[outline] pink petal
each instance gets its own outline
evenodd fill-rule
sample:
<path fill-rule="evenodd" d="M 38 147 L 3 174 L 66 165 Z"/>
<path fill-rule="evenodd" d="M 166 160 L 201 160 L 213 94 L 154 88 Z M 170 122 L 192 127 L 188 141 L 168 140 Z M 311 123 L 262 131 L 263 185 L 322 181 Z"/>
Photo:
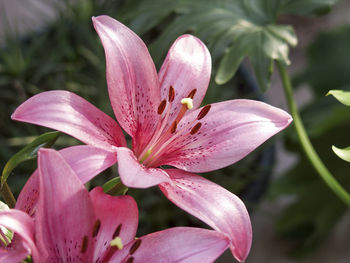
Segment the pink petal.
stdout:
<path fill-rule="evenodd" d="M 102 149 L 86 145 L 79 146 L 75 146 L 66 148 L 59 151 L 62 156 L 82 182 L 84 184 L 97 175 L 114 164 L 117 160 L 116 153 L 106 151 Z M 32 216 L 35 212 L 35 207 L 38 199 L 39 191 L 39 184 L 38 171 L 36 170 L 30 177 L 21 191 L 18 197 L 15 208 L 23 211 Z"/>
<path fill-rule="evenodd" d="M 64 132 L 80 140 L 85 143 L 111 151 L 112 145 L 117 146 L 125 146 L 126 142 L 122 132 L 117 123 L 110 117 L 82 98 L 68 91 L 47 91 L 39 94 L 29 99 L 17 108 L 11 117 L 13 119 L 19 121 L 27 122 L 47 127 Z"/>
<path fill-rule="evenodd" d="M 160 165 L 168 164 L 176 167 L 180 169 L 192 172 L 206 172 L 222 168 L 239 161 L 272 136 L 284 129 L 291 123 L 292 119 L 290 115 L 284 111 L 259 101 L 247 100 L 232 100 L 223 102 L 212 104 L 209 112 L 203 119 L 194 122 L 194 124 L 188 127 L 187 135 L 175 143 L 169 148 L 168 153 Z M 193 123 L 201 109 L 199 109 L 185 116 L 178 126 L 180 130 L 188 121 Z M 192 135 L 190 133 L 191 128 L 199 121 L 202 125 L 198 132 Z"/>
<path fill-rule="evenodd" d="M 98 187 L 89 192 L 94 207 L 95 213 L 100 223 L 99 230 L 96 234 L 96 239 L 94 261 L 95 263 L 99 257 L 101 259 L 103 254 L 109 246 L 110 242 L 115 236 L 119 236 L 124 244 L 131 242 L 134 238 L 136 234 L 138 222 L 138 210 L 137 205 L 133 198 L 129 196 L 111 196 L 104 193 L 102 188 Z"/>
<path fill-rule="evenodd" d="M 106 169 L 114 165 L 117 161 L 117 157 L 115 152 L 111 152 L 98 148 L 91 146 L 85 145 L 80 146 L 75 146 L 66 148 L 59 151 L 62 156 L 71 167 L 76 174 L 84 185 L 86 183 Z"/>
<path fill-rule="evenodd" d="M 21 262 L 24 259 L 30 254 L 38 254 L 34 242 L 34 223 L 33 219 L 24 212 L 14 209 L 7 211 L 0 211 L 0 225 L 14 232 L 16 239 L 14 238 L 12 243 L 7 247 L 0 247 L 0 262 L 13 263 Z"/>
<path fill-rule="evenodd" d="M 100 38 L 104 48 L 106 57 L 106 65 L 108 90 L 112 106 L 117 119 L 119 123 L 126 132 L 133 137 L 135 145 L 141 146 L 148 142 L 153 133 L 159 117 L 157 111 L 160 101 L 160 96 L 158 79 L 156 70 L 147 48 L 141 39 L 127 27 L 110 17 L 106 16 L 92 17 L 94 26 Z"/>
<path fill-rule="evenodd" d="M 93 227 L 96 220 L 92 203 L 87 190 L 71 168 L 63 158 L 57 151 L 50 149 L 40 149 L 38 153 L 38 164 L 40 187 L 40 193 L 35 217 L 36 231 L 36 241 L 40 254 L 40 260 L 34 258 L 34 262 L 42 260 L 53 262 L 65 261 L 69 258 L 75 258 L 85 262 L 91 262 L 93 255 L 93 241 L 92 237 Z M 83 243 L 86 243 L 86 250 L 83 249 Z"/>
<path fill-rule="evenodd" d="M 117 254 L 112 258 L 113 262 L 125 262 L 128 258 L 133 257 L 134 259 L 133 263 L 141 263 L 145 262 L 160 263 L 169 263 L 178 262 L 185 263 L 202 262 L 200 263 L 212 262 L 220 256 L 227 248 L 229 244 L 228 238 L 224 235 L 215 231 L 197 228 L 183 227 L 175 227 L 143 236 L 126 246 L 120 254 Z M 135 242 L 141 242 L 135 253 L 130 253 L 135 249 L 131 249 Z M 125 251 L 129 251 L 129 255 L 125 255 Z"/>
<path fill-rule="evenodd" d="M 118 168 L 119 174 L 123 184 L 129 187 L 138 188 L 147 188 L 152 186 L 157 185 L 163 182 L 170 182 L 168 175 L 162 169 L 154 168 L 147 168 L 138 162 L 134 154 L 130 149 L 122 147 L 117 148 Z"/>
<path fill-rule="evenodd" d="M 175 169 L 169 169 L 167 172 L 172 180 L 172 183 L 164 183 L 159 186 L 161 190 L 168 199 L 185 211 L 195 216 L 209 225 L 216 230 L 225 234 L 231 239 L 231 243 L 230 248 L 235 258 L 240 261 L 244 261 L 248 255 L 251 246 L 252 238 L 252 230 L 249 215 L 243 203 L 238 197 L 216 184 L 209 181 L 200 176 Z"/>
<path fill-rule="evenodd" d="M 172 112 L 174 112 L 169 119 L 170 124 L 173 122 L 182 105 L 180 100 L 187 97 L 192 90 L 197 89 L 193 101 L 194 110 L 199 107 L 206 93 L 210 79 L 211 71 L 211 56 L 206 46 L 197 38 L 191 35 L 183 35 L 178 38 L 171 47 L 161 68 L 159 74 L 159 79 L 161 86 L 161 95 L 162 99 L 168 99 L 169 87 L 172 86 L 175 90 L 175 98 L 172 104 Z"/>

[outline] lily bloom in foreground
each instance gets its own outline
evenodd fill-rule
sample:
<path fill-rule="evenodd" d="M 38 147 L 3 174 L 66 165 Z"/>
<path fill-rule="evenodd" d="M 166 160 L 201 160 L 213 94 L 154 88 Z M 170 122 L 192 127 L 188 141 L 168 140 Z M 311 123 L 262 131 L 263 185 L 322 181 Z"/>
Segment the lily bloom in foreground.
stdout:
<path fill-rule="evenodd" d="M 129 187 L 143 188 L 159 185 L 169 199 L 188 212 L 198 217 L 217 230 L 230 236 L 232 253 L 240 261 L 244 261 L 249 252 L 251 241 L 251 229 L 249 217 L 244 205 L 237 197 L 233 198 L 219 187 L 189 172 L 207 172 L 224 167 L 240 160 L 269 138 L 289 125 L 291 121 L 290 115 L 281 110 L 261 102 L 249 100 L 233 100 L 216 103 L 199 108 L 207 89 L 211 72 L 211 57 L 205 45 L 194 36 L 184 35 L 178 38 L 172 46 L 158 74 L 154 64 L 143 41 L 132 31 L 117 21 L 107 16 L 101 16 L 93 19 L 94 26 L 101 39 L 106 55 L 107 81 L 110 100 L 116 117 L 120 125 L 132 138 L 132 149 L 128 149 L 122 131 L 116 121 L 99 110 L 82 98 L 68 91 L 51 91 L 38 94 L 21 105 L 11 117 L 15 120 L 29 122 L 62 131 L 88 144 L 117 154 L 118 170 L 123 183 Z M 215 187 L 234 204 L 228 208 L 224 203 L 207 201 L 214 199 L 215 192 L 210 191 L 211 187 Z M 169 165 L 179 169 L 160 169 L 161 165 Z M 191 187 L 192 183 L 201 187 Z"/>
<path fill-rule="evenodd" d="M 34 218 L 19 210 L 15 209 L 0 212 L 0 225 L 5 227 L 15 232 L 14 244 L 10 243 L 7 247 L 1 244 L 0 249 L 0 262 L 16 263 L 24 259 L 31 253 L 34 262 L 121 262 L 125 263 L 140 262 L 213 262 L 229 245 L 229 238 L 223 234 L 215 231 L 197 228 L 177 227 L 157 232 L 135 239 L 138 221 L 138 211 L 136 203 L 130 196 L 111 196 L 104 194 L 102 188 L 95 188 L 89 193 L 72 169 L 59 153 L 50 149 L 41 149 L 38 155 L 38 172 L 40 188 L 39 198 Z"/>

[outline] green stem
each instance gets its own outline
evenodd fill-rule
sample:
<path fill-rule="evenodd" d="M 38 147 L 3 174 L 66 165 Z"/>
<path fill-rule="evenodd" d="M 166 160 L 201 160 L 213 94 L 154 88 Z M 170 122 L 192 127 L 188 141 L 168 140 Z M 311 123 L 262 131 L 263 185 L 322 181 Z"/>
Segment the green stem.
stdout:
<path fill-rule="evenodd" d="M 301 120 L 293 95 L 292 87 L 290 79 L 286 69 L 280 62 L 277 62 L 278 69 L 282 80 L 289 109 L 293 118 L 293 122 L 300 142 L 303 149 L 307 157 L 313 166 L 314 168 L 329 187 L 344 203 L 350 206 L 350 196 L 348 192 L 340 185 L 320 159 L 312 145 Z"/>
<path fill-rule="evenodd" d="M 5 181 L 3 185 L 0 189 L 0 193 L 3 198 L 5 202 L 9 207 L 10 208 L 14 208 L 16 203 L 16 200 L 13 194 L 12 193 L 10 188 L 6 182 Z"/>

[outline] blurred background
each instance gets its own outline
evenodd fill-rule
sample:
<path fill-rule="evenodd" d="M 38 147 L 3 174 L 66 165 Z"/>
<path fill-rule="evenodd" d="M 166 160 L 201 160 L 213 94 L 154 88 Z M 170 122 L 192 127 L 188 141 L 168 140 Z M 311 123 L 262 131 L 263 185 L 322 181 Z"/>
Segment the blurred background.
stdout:
<path fill-rule="evenodd" d="M 107 14 L 124 23 L 141 36 L 148 46 L 158 69 L 172 42 L 184 32 L 196 35 L 208 45 L 213 58 L 213 77 L 204 103 L 237 98 L 250 98 L 264 101 L 288 111 L 280 78 L 270 65 L 271 61 L 259 53 L 262 46 L 276 52 L 278 59 L 288 61 L 288 46 L 295 46 L 290 50 L 289 59 L 291 63 L 288 69 L 292 77 L 294 90 L 304 123 L 317 151 L 327 166 L 346 189 L 350 190 L 350 164 L 339 159 L 331 150 L 332 144 L 342 148 L 350 145 L 350 109 L 325 94 L 331 89 L 350 90 L 350 2 L 331 0 L 306 1 L 270 0 L 246 0 L 247 5 L 235 1 L 189 0 L 174 1 L 164 0 L 49 0 L 0 0 L 0 151 L 0 166 L 4 167 L 9 158 L 39 135 L 50 130 L 36 126 L 12 121 L 9 117 L 16 107 L 33 95 L 46 90 L 62 89 L 69 90 L 83 97 L 111 116 L 113 116 L 108 97 L 105 76 L 105 61 L 103 49 L 92 26 L 91 17 L 103 14 Z M 204 175 L 242 198 L 250 211 L 253 227 L 253 245 L 247 263 L 271 262 L 276 263 L 350 262 L 350 215 L 348 209 L 327 187 L 309 164 L 299 146 L 294 127 L 290 127 L 267 142 L 241 161 L 227 168 Z M 199 221 L 183 212 L 168 201 L 157 188 L 142 190 L 130 189 L 129 194 L 136 198 L 140 211 L 140 235 L 173 226 L 189 225 L 205 227 Z M 238 31 L 249 30 L 270 30 L 271 35 L 261 32 L 262 37 L 270 36 L 275 37 L 255 43 L 249 55 L 236 55 L 240 48 Z M 13 171 L 8 180 L 9 185 L 16 195 L 35 168 L 35 159 L 22 164 Z M 90 186 L 99 185 L 118 174 L 115 166 L 93 180 Z M 80 142 L 62 134 L 53 147 L 60 149 Z M 227 252 L 216 262 L 233 262 L 233 257 Z M 293 37 L 292 26 L 298 39 L 297 46 Z"/>

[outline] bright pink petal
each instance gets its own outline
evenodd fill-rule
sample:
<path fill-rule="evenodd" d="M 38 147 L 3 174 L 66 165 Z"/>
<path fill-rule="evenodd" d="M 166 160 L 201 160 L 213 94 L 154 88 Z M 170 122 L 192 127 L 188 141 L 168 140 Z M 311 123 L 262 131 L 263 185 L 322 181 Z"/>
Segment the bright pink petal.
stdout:
<path fill-rule="evenodd" d="M 68 258 L 75 258 L 79 261 L 88 262 L 92 262 L 93 252 L 93 239 L 92 237 L 93 227 L 96 220 L 92 203 L 87 190 L 71 168 L 63 158 L 57 151 L 50 149 L 40 149 L 38 153 L 38 164 L 40 187 L 40 192 L 39 199 L 35 216 L 36 232 L 36 243 L 40 253 L 40 260 L 34 258 L 34 262 L 42 260 L 46 262 L 58 262 L 68 260 Z"/>
<path fill-rule="evenodd" d="M 187 212 L 195 216 L 209 225 L 216 230 L 226 234 L 231 240 L 230 249 L 237 260 L 244 261 L 248 255 L 251 246 L 252 238 L 252 230 L 249 215 L 242 201 L 236 196 L 218 185 L 207 180 L 202 177 L 179 170 L 170 168 L 167 172 L 172 180 L 172 183 L 164 183 L 159 186 L 161 190 L 169 200 Z"/>
<path fill-rule="evenodd" d="M 157 108 L 160 102 L 160 95 L 158 79 L 156 70 L 147 48 L 141 39 L 137 35 L 124 25 L 110 17 L 106 16 L 100 16 L 92 19 L 94 26 L 100 38 L 104 48 L 106 57 L 107 84 L 111 103 L 117 119 L 119 123 L 126 132 L 134 138 L 134 145 L 140 147 L 146 143 L 153 133 L 159 117 L 157 113 Z"/>
<path fill-rule="evenodd" d="M 117 236 L 119 236 L 124 244 L 131 242 L 134 238 L 136 234 L 138 222 L 138 210 L 137 205 L 133 198 L 129 196 L 111 196 L 104 193 L 102 188 L 98 187 L 90 191 L 90 195 L 98 221 L 97 223 L 99 230 L 94 233 L 96 241 L 95 248 L 94 263 L 98 258 L 101 259 L 103 254 L 109 247 L 110 241 Z"/>
<path fill-rule="evenodd" d="M 290 115 L 284 111 L 259 101 L 247 100 L 233 100 L 212 104 L 209 113 L 201 120 L 193 122 L 196 118 L 201 109 L 199 109 L 185 116 L 178 126 L 180 130 L 188 121 L 194 123 L 187 128 L 187 135 L 170 146 L 167 154 L 160 165 L 166 164 L 174 166 L 180 169 L 192 172 L 205 172 L 219 169 L 239 161 L 272 136 L 284 129 L 291 123 L 292 119 Z M 190 131 L 194 125 L 201 121 L 201 127 L 197 133 L 191 135 Z"/>
<path fill-rule="evenodd" d="M 117 123 L 110 117 L 82 98 L 68 91 L 47 91 L 32 97 L 18 107 L 11 117 L 13 119 L 19 121 L 27 122 L 47 127 L 64 132 L 80 140 L 85 143 L 111 151 L 112 146 L 125 146 L 126 142 L 122 132 Z"/>
<path fill-rule="evenodd" d="M 134 154 L 130 149 L 122 147 L 117 148 L 118 168 L 119 174 L 123 184 L 129 187 L 138 188 L 147 188 L 152 186 L 157 185 L 163 182 L 171 182 L 168 176 L 162 169 L 154 168 L 147 168 L 138 162 Z"/>
<path fill-rule="evenodd" d="M 97 175 L 114 164 L 115 164 L 117 160 L 116 153 L 107 151 L 92 146 L 84 145 L 76 146 L 66 148 L 59 151 L 62 156 L 82 182 L 84 184 Z M 35 212 L 35 207 L 38 199 L 39 191 L 39 186 L 38 171 L 36 170 L 30 177 L 21 191 L 18 197 L 15 208 L 23 211 L 32 216 Z"/>
<path fill-rule="evenodd" d="M 126 246 L 120 254 L 117 254 L 112 258 L 113 262 L 127 262 L 122 260 L 127 260 L 132 256 L 134 259 L 133 263 L 141 263 L 145 262 L 160 263 L 170 263 L 177 262 L 185 263 L 202 262 L 200 263 L 212 262 L 222 254 L 227 248 L 229 244 L 228 238 L 224 235 L 215 231 L 197 228 L 183 227 L 175 227 L 143 236 Z M 135 241 L 140 243 L 136 250 L 132 249 L 133 245 L 135 249 Z M 130 252 L 126 255 L 125 251 L 129 251 Z"/>
<path fill-rule="evenodd" d="M 172 123 L 181 107 L 181 99 L 186 98 L 196 88 L 196 92 L 193 98 L 193 103 L 194 109 L 199 107 L 206 93 L 210 79 L 211 71 L 211 56 L 206 46 L 197 38 L 191 35 L 183 35 L 177 39 L 171 47 L 161 68 L 159 74 L 159 79 L 161 87 L 161 95 L 162 99 L 167 99 L 169 95 L 169 87 L 173 86 L 175 93 L 175 98 L 172 104 L 172 112 L 174 112 L 169 119 L 169 123 Z"/>
<path fill-rule="evenodd" d="M 91 146 L 85 145 L 80 146 L 75 146 L 66 148 L 59 151 L 62 156 L 71 167 L 76 174 L 82 182 L 84 184 L 91 180 L 94 177 L 113 165 L 117 162 L 117 157 L 115 152 L 111 152 L 98 148 Z"/>
<path fill-rule="evenodd" d="M 13 263 L 21 262 L 24 259 L 30 254 L 38 254 L 34 242 L 34 222 L 32 218 L 25 213 L 15 209 L 7 211 L 0 211 L 0 225 L 14 232 L 16 237 L 14 241 L 9 246 L 5 247 L 0 246 L 0 262 Z"/>

